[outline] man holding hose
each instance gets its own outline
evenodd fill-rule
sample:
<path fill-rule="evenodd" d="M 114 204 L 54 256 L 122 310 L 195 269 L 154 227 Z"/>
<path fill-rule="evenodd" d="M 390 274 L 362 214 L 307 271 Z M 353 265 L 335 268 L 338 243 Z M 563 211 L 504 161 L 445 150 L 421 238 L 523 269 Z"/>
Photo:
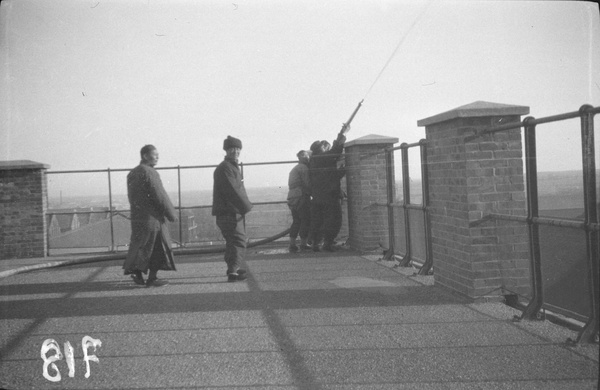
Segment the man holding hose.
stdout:
<path fill-rule="evenodd" d="M 315 141 L 311 146 L 312 154 L 309 165 L 310 169 L 311 191 L 312 198 L 311 203 L 311 225 L 312 247 L 314 251 L 320 251 L 320 241 L 325 240 L 322 249 L 328 251 L 335 251 L 334 241 L 340 231 L 342 223 L 342 213 L 341 202 L 342 198 L 341 181 L 345 174 L 345 167 L 338 168 L 339 155 L 343 152 L 344 144 L 346 140 L 346 134 L 350 129 L 350 125 L 344 125 L 332 146 L 326 141 Z"/>

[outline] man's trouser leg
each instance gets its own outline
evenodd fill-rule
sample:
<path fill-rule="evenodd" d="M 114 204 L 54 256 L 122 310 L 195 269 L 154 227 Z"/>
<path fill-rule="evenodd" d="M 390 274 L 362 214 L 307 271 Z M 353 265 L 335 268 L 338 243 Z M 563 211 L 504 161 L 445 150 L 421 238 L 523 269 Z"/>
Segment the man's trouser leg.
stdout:
<path fill-rule="evenodd" d="M 297 210 L 298 216 L 300 220 L 299 235 L 303 243 L 306 244 L 310 231 L 311 215 L 310 199 L 307 197 L 302 199 L 299 205 Z"/>
<path fill-rule="evenodd" d="M 342 221 L 342 213 L 341 204 L 340 200 L 335 200 L 327 204 L 324 210 L 323 233 L 325 245 L 332 245 L 335 239 L 339 233 L 341 229 Z"/>
<path fill-rule="evenodd" d="M 320 242 L 323 237 L 323 225 L 325 208 L 322 203 L 313 201 L 311 204 L 311 208 L 310 212 L 311 218 L 310 229 L 312 240 L 313 249 L 314 248 L 318 247 Z"/>
<path fill-rule="evenodd" d="M 227 273 L 235 273 L 239 269 L 245 253 L 246 247 L 246 237 L 243 216 L 239 214 L 233 214 L 231 215 L 222 215 L 216 217 L 216 222 L 222 233 L 226 241 L 226 248 L 224 258 L 227 265 Z"/>
<path fill-rule="evenodd" d="M 290 229 L 290 235 L 289 233 L 290 240 L 295 240 L 297 237 L 300 230 L 301 225 L 301 221 L 298 208 L 296 206 L 295 208 L 291 208 L 292 219 L 293 219 Z"/>

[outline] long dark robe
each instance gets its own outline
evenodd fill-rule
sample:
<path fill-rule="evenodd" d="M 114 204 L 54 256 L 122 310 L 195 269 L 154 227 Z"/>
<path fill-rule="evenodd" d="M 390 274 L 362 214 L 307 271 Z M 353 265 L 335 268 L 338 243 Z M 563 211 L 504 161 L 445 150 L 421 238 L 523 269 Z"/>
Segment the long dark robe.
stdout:
<path fill-rule="evenodd" d="M 129 251 L 123 266 L 125 275 L 138 271 L 146 272 L 153 267 L 159 270 L 175 270 L 174 258 L 170 245 L 171 241 L 167 224 L 167 220 L 175 220 L 175 210 L 164 188 L 158 172 L 152 167 L 142 162 L 127 175 L 128 196 L 131 210 L 131 237 Z"/>

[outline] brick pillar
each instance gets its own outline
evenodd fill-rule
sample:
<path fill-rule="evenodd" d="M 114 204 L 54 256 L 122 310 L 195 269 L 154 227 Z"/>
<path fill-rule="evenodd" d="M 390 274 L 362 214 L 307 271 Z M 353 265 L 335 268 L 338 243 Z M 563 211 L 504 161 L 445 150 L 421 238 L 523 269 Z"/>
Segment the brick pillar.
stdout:
<path fill-rule="evenodd" d="M 523 155 L 520 128 L 486 135 L 479 135 L 484 128 L 500 123 L 521 122 L 521 116 L 529 113 L 529 107 L 480 102 L 476 102 L 435 116 L 418 121 L 418 125 L 426 127 L 430 205 L 429 211 L 432 230 L 432 244 L 435 283 L 446 287 L 475 300 L 496 299 L 512 293 L 528 294 L 530 290 L 528 239 L 527 227 L 523 223 L 511 221 L 489 220 L 482 222 L 482 217 L 490 213 L 513 215 L 526 215 L 526 199 L 523 170 Z"/>
<path fill-rule="evenodd" d="M 382 245 L 388 248 L 388 216 L 386 207 L 387 201 L 386 159 L 383 150 L 398 142 L 398 138 L 387 137 L 376 135 L 369 135 L 345 143 L 346 159 L 346 177 L 348 201 L 348 215 L 349 243 L 351 248 L 361 251 L 369 251 L 377 249 Z"/>
<path fill-rule="evenodd" d="M 0 161 L 0 259 L 36 257 L 45 257 L 47 240 L 45 212 L 47 208 L 47 181 L 45 171 L 50 166 L 28 160 Z"/>

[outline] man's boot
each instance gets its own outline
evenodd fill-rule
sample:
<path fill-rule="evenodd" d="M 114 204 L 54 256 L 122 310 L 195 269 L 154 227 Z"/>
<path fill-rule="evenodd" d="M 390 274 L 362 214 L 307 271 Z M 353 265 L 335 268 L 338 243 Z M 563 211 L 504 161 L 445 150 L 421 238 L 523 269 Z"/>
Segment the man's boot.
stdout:
<path fill-rule="evenodd" d="M 337 251 L 337 246 L 336 248 L 332 240 L 327 240 L 324 242 L 323 249 L 324 251 L 333 252 Z"/>
<path fill-rule="evenodd" d="M 300 249 L 301 250 L 308 250 L 312 248 L 308 245 L 308 238 L 301 238 Z"/>
<path fill-rule="evenodd" d="M 146 281 L 146 287 L 160 287 L 168 284 L 170 283 L 166 280 L 157 278 L 157 274 L 158 270 L 150 270 L 150 272 L 147 280 Z"/>
<path fill-rule="evenodd" d="M 289 247 L 288 249 L 290 253 L 297 253 L 299 250 L 298 246 L 296 244 L 296 239 L 290 237 L 290 242 Z"/>

